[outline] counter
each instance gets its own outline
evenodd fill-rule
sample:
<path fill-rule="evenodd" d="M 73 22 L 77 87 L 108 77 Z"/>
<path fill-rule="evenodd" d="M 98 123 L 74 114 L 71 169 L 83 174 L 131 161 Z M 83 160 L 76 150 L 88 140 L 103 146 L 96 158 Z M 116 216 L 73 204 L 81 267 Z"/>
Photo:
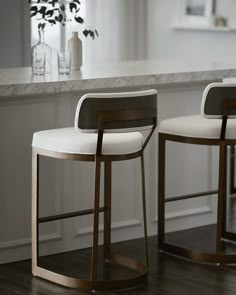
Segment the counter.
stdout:
<path fill-rule="evenodd" d="M 191 83 L 207 81 L 214 81 L 228 77 L 232 77 L 236 76 L 236 65 L 217 63 L 218 62 L 205 63 L 201 65 L 191 62 L 181 63 L 165 62 L 149 61 L 137 61 L 123 62 L 106 65 L 84 65 L 80 71 L 72 71 L 70 75 L 58 75 L 55 70 L 53 74 L 49 74 L 42 76 L 32 76 L 31 68 L 20 68 L 0 69 L 0 97 L 21 96 L 36 94 L 55 93 L 96 89 L 124 87 L 134 87 L 142 85 L 144 86 L 186 83 Z"/>

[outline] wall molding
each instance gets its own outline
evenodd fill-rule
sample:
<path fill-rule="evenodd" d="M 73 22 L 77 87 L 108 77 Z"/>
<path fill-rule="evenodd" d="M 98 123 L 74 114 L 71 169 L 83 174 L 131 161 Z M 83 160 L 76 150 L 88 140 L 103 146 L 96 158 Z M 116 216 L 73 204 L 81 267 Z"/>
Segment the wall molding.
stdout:
<path fill-rule="evenodd" d="M 21 247 L 29 245 L 31 245 L 31 238 L 24 238 L 26 239 L 12 240 L 14 241 L 1 242 L 0 245 L 0 250 L 5 250 L 13 248 Z M 43 243 L 59 240 L 62 240 L 62 236 L 61 231 L 53 233 L 42 235 L 40 237 L 40 242 Z"/>
<path fill-rule="evenodd" d="M 174 212 L 167 213 L 165 219 L 168 220 L 178 219 L 186 217 L 190 217 L 193 216 L 206 214 L 213 213 L 213 209 L 211 207 L 207 206 L 202 206 L 204 207 L 197 208 L 193 208 L 185 210 Z M 152 223 L 156 223 L 158 222 L 158 218 L 157 215 Z"/>
<path fill-rule="evenodd" d="M 141 226 L 142 224 L 140 220 L 136 219 L 130 219 L 130 220 L 115 222 L 111 225 L 112 230 L 123 229 L 125 228 Z M 74 236 L 74 238 L 81 236 L 88 235 L 92 234 L 92 231 L 93 227 L 91 226 L 87 227 L 83 227 L 85 228 L 79 230 Z M 100 225 L 99 228 L 99 232 L 103 232 L 103 225 Z"/>
<path fill-rule="evenodd" d="M 212 213 L 213 211 L 211 207 L 207 206 L 202 206 L 204 207 L 196 208 L 195 208 L 184 210 L 177 212 L 173 212 L 166 214 L 166 219 L 169 220 L 177 219 L 185 217 L 200 215 L 205 214 Z"/>
<path fill-rule="evenodd" d="M 41 95 L 36 95 L 38 94 L 32 95 L 14 95 L 16 96 L 12 95 L 11 97 L 8 96 L 4 96 L 0 97 L 0 103 L 1 107 L 4 106 L 11 106 L 14 102 L 14 104 L 21 103 L 19 104 L 26 103 L 36 104 L 40 102 L 44 103 L 48 101 L 57 101 L 60 97 L 60 95 L 55 96 L 55 94 L 53 93 L 47 93 L 49 94 Z"/>

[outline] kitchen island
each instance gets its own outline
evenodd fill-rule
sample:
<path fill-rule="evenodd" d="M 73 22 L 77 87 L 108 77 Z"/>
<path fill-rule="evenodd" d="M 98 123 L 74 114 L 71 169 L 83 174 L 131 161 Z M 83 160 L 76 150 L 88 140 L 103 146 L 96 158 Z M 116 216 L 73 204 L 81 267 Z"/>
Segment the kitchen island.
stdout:
<path fill-rule="evenodd" d="M 208 83 L 236 76 L 236 66 L 213 63 L 195 66 L 193 62 L 179 64 L 150 61 L 137 61 L 108 65 L 84 65 L 80 71 L 73 71 L 67 76 L 59 76 L 56 72 L 43 76 L 32 76 L 30 68 L 0 69 L 0 132 L 1 136 L 0 157 L 0 263 L 29 258 L 31 254 L 31 148 L 32 135 L 35 131 L 56 128 L 72 126 L 77 102 L 85 92 L 122 91 L 154 88 L 158 90 L 158 119 L 188 114 L 199 113 L 202 93 Z M 40 216 L 91 208 L 93 197 L 93 187 L 89 186 L 88 178 L 94 177 L 94 168 L 92 163 L 73 163 L 69 161 L 59 161 L 45 158 L 41 165 L 41 188 L 40 195 L 41 201 Z M 178 145 L 168 147 L 167 170 L 167 195 L 174 195 L 213 188 L 217 182 L 216 173 L 212 176 L 214 150 L 210 148 L 182 147 Z M 141 201 L 138 168 L 139 163 L 135 159 L 132 164 L 127 163 L 124 171 L 117 162 L 114 166 L 113 214 L 112 225 L 112 240 L 116 241 L 137 238 L 143 234 L 141 213 L 138 208 Z M 40 227 L 41 245 L 41 255 L 87 247 L 90 243 L 92 222 L 90 217 L 82 217 L 71 220 L 53 222 Z M 215 205 L 211 196 L 203 199 L 170 205 L 167 209 L 167 230 L 170 231 L 213 223 L 215 216 Z M 147 177 L 146 181 L 149 235 L 157 234 L 157 135 L 150 144 L 146 152 Z"/>
<path fill-rule="evenodd" d="M 195 64 L 192 62 L 181 63 L 149 61 L 136 61 L 134 62 L 121 62 L 116 64 L 102 65 L 98 64 L 92 65 L 84 65 L 80 71 L 73 71 L 68 75 L 58 75 L 57 70 L 50 74 L 40 76 L 33 76 L 30 68 L 18 68 L 0 69 L 0 97 L 24 96 L 31 95 L 67 92 L 76 91 L 86 91 L 110 88 L 149 86 L 190 83 L 200 83 L 208 81 L 214 81 L 236 76 L 236 66 L 229 65 L 225 65 L 215 62 L 203 65 Z"/>

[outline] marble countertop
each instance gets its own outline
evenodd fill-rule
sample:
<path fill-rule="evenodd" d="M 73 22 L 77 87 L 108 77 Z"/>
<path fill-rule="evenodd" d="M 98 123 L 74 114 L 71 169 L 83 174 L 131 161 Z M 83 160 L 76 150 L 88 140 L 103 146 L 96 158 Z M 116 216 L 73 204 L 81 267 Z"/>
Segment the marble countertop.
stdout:
<path fill-rule="evenodd" d="M 0 69 L 0 97 L 21 96 L 36 95 L 46 93 L 55 93 L 71 91 L 88 90 L 93 90 L 105 88 L 129 87 L 142 86 L 161 85 L 179 83 L 190 83 L 208 81 L 213 81 L 236 76 L 236 65 L 219 63 L 219 62 L 204 63 L 204 65 L 196 64 L 193 62 L 178 63 L 168 62 L 159 62 L 150 60 L 134 61 L 116 63 L 107 65 L 105 64 L 84 65 L 80 71 L 73 71 L 68 75 L 58 75 L 57 71 L 43 76 L 33 76 L 30 68 L 16 68 Z"/>

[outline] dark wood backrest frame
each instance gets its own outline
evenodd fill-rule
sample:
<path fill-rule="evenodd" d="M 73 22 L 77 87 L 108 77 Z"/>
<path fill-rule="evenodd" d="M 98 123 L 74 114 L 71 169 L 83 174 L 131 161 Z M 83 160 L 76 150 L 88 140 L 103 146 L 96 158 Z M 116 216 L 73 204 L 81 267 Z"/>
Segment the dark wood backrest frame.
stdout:
<path fill-rule="evenodd" d="M 82 132 L 98 132 L 98 114 L 102 112 L 111 112 L 128 111 L 141 110 L 146 109 L 157 108 L 157 91 L 153 89 L 148 90 L 128 92 L 112 93 L 90 93 L 85 95 L 79 100 L 76 112 L 75 121 L 75 128 Z M 106 125 L 104 129 L 109 132 L 119 132 L 123 130 L 123 128 L 125 133 L 127 131 L 124 129 L 139 129 L 143 127 L 152 125 L 152 121 L 148 118 L 145 118 L 137 120 L 109 120 Z"/>
<path fill-rule="evenodd" d="M 202 103 L 201 108 L 201 114 L 205 117 L 209 119 L 217 118 L 219 119 L 223 117 L 224 115 L 225 110 L 225 106 L 224 104 L 226 100 L 230 100 L 231 101 L 236 100 L 236 84 L 233 84 L 218 82 L 216 83 L 211 83 L 207 85 L 203 93 Z M 236 109 L 232 107 L 228 115 L 229 118 L 236 118 Z"/>

